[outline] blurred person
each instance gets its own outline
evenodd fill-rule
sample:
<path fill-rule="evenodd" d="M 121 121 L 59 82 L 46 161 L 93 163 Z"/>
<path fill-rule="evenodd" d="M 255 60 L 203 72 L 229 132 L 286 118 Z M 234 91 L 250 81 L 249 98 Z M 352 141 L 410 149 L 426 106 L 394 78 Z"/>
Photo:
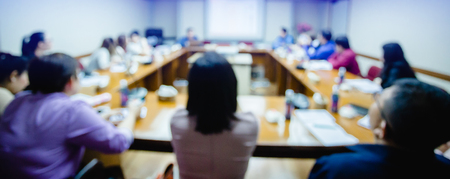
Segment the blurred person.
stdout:
<path fill-rule="evenodd" d="M 199 58 L 193 65 L 189 73 L 188 99 L 187 108 L 178 110 L 171 119 L 172 145 L 177 158 L 181 178 L 244 178 L 249 161 L 255 148 L 259 129 L 259 120 L 251 113 L 236 113 L 237 105 L 237 81 L 233 69 L 226 59 L 215 52 L 206 52 L 203 57 Z"/>
<path fill-rule="evenodd" d="M 310 45 L 303 45 L 303 47 L 307 53 L 310 59 L 314 59 L 325 60 L 329 58 L 334 52 L 335 48 L 335 43 L 330 39 L 332 39 L 332 35 L 331 31 L 327 30 L 322 30 L 320 35 L 319 33 L 318 38 L 318 40 L 319 44 L 315 44 L 313 40 Z"/>
<path fill-rule="evenodd" d="M 150 55 L 151 51 L 151 48 L 148 43 L 146 38 L 142 38 L 139 34 L 138 31 L 133 31 L 130 35 L 130 41 L 126 46 L 126 52 L 130 54 L 131 55 Z"/>
<path fill-rule="evenodd" d="M 176 42 L 179 44 L 181 44 L 182 47 L 187 47 L 192 45 L 196 45 L 198 42 L 198 38 L 196 37 L 194 32 L 192 28 L 188 28 L 187 31 L 187 32 L 186 36 L 183 37 Z"/>
<path fill-rule="evenodd" d="M 23 38 L 22 47 L 22 56 L 26 59 L 30 60 L 34 58 L 35 57 L 40 57 L 44 55 L 46 51 L 50 50 L 52 47 L 52 41 L 50 37 L 46 34 L 42 32 L 35 32 L 37 33 L 33 33 L 31 36 Z"/>
<path fill-rule="evenodd" d="M 126 36 L 124 35 L 120 35 L 117 40 L 117 45 L 116 50 L 117 54 L 123 57 L 124 55 L 125 57 L 127 46 L 128 40 Z"/>
<path fill-rule="evenodd" d="M 129 106 L 130 114 L 117 127 L 103 119 L 94 109 L 84 102 L 71 100 L 69 97 L 77 93 L 80 87 L 77 77 L 77 61 L 68 55 L 56 53 L 31 60 L 28 71 L 31 90 L 19 93 L 6 109 L 3 117 L 0 121 L 0 176 L 7 178 L 53 178 L 57 179 L 73 177 L 78 169 L 86 147 L 87 148 L 105 153 L 120 153 L 128 149 L 133 141 L 133 131 L 139 107 L 136 103 L 131 102 Z"/>
<path fill-rule="evenodd" d="M 338 69 L 341 67 L 345 67 L 347 71 L 356 75 L 360 75 L 360 70 L 358 64 L 356 60 L 356 55 L 350 47 L 349 42 L 347 37 L 343 36 L 336 38 L 335 42 L 336 44 L 335 48 L 335 52 L 328 58 L 328 61 L 332 64 L 334 69 Z"/>
<path fill-rule="evenodd" d="M 6 108 L 10 102 L 14 99 L 14 95 L 25 89 L 29 84 L 27 71 L 28 61 L 23 58 L 14 56 L 4 53 L 0 53 L 0 112 L 0 117 L 2 116 Z"/>
<path fill-rule="evenodd" d="M 309 178 L 343 178 L 347 179 L 358 178 L 373 179 L 384 178 L 441 178 L 447 175 L 450 170 L 450 161 L 442 156 L 434 153 L 433 150 L 440 145 L 450 140 L 447 129 L 450 124 L 450 120 L 445 116 L 449 116 L 450 102 L 450 95 L 437 87 L 421 82 L 416 79 L 409 78 L 396 81 L 391 87 L 385 89 L 381 95 L 375 95 L 375 103 L 369 108 L 370 123 L 371 129 L 375 137 L 375 144 L 361 144 L 347 147 L 351 152 L 330 155 L 322 157 L 318 159 L 310 174 Z"/>
<path fill-rule="evenodd" d="M 397 80 L 403 78 L 416 78 L 415 74 L 413 70 L 405 58 L 403 51 L 401 47 L 398 43 L 389 43 L 382 46 L 384 55 L 381 59 L 383 63 L 383 67 L 380 73 L 381 85 L 383 88 L 387 88 L 393 84 Z"/>
<path fill-rule="evenodd" d="M 275 49 L 281 47 L 286 47 L 290 45 L 294 44 L 294 39 L 292 35 L 289 35 L 286 29 L 287 28 L 282 28 L 281 31 L 280 36 L 278 36 L 272 44 L 272 48 Z"/>
<path fill-rule="evenodd" d="M 119 61 L 115 55 L 117 54 L 116 51 L 116 47 L 114 42 L 112 38 L 105 38 L 102 43 L 101 47 L 92 53 L 92 54 L 87 62 L 83 62 L 86 71 L 102 70 L 107 69 L 110 67 L 112 61 L 117 62 L 115 61 Z"/>

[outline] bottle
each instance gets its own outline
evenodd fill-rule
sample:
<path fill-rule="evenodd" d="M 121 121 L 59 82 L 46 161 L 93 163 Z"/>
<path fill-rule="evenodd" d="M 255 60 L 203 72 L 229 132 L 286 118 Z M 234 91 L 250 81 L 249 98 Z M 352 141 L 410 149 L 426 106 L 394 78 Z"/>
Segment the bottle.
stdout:
<path fill-rule="evenodd" d="M 120 82 L 120 86 L 121 100 L 121 106 L 124 107 L 127 105 L 128 97 L 129 92 L 128 87 L 127 81 L 124 79 L 123 78 Z"/>
<path fill-rule="evenodd" d="M 285 115 L 286 119 L 290 119 L 291 118 L 291 114 L 294 109 L 294 106 L 292 102 L 294 95 L 295 94 L 293 90 L 291 89 L 287 89 L 285 92 L 286 109 L 286 111 Z"/>
<path fill-rule="evenodd" d="M 339 93 L 338 95 L 339 89 L 337 85 L 334 85 L 332 88 L 332 103 L 331 110 L 333 113 L 337 113 L 338 111 L 338 107 Z"/>
<path fill-rule="evenodd" d="M 343 83 L 345 77 L 346 69 L 345 67 L 340 67 L 339 70 L 338 74 L 339 78 L 339 84 L 338 82 L 339 85 Z"/>

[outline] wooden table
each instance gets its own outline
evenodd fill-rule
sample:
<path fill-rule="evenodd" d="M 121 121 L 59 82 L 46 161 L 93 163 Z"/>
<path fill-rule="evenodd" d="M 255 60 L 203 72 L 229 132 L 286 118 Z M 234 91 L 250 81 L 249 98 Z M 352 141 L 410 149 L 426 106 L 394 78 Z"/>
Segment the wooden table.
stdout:
<path fill-rule="evenodd" d="M 320 144 L 314 145 L 289 145 L 287 141 L 289 137 L 289 132 L 290 121 L 286 121 L 284 136 L 279 136 L 277 130 L 277 124 L 268 123 L 264 118 L 264 114 L 267 109 L 275 109 L 281 112 L 285 110 L 284 98 L 282 95 L 286 89 L 293 89 L 297 92 L 303 93 L 310 97 L 315 93 L 320 93 L 330 99 L 332 87 L 335 83 L 334 81 L 337 76 L 337 70 L 327 71 L 315 71 L 316 74 L 321 77 L 321 81 L 317 84 L 310 82 L 306 74 L 305 70 L 296 70 L 296 63 L 289 63 L 274 53 L 264 50 L 255 50 L 248 49 L 240 51 L 243 53 L 248 53 L 252 54 L 255 65 L 264 65 L 266 69 L 266 77 L 277 83 L 280 96 L 240 96 L 238 99 L 240 108 L 251 106 L 251 108 L 256 110 L 255 114 L 260 120 L 261 124 L 257 147 L 253 156 L 272 157 L 315 158 L 333 153 L 346 151 L 345 147 L 340 146 L 336 147 L 325 147 Z M 109 103 L 113 109 L 120 106 L 120 100 L 118 91 L 120 79 L 125 79 L 129 82 L 129 86 L 132 88 L 137 85 L 145 87 L 151 91 L 156 90 L 161 84 L 171 85 L 176 77 L 186 78 L 189 69 L 187 59 L 193 53 L 206 51 L 201 47 L 191 47 L 174 52 L 166 57 L 163 62 L 156 62 L 150 65 L 141 65 L 137 73 L 132 76 L 128 76 L 122 73 L 111 73 L 108 71 L 99 72 L 104 75 L 110 75 L 111 81 L 108 87 L 98 93 L 109 92 L 113 95 L 113 100 Z M 167 125 L 161 126 L 157 125 L 158 123 L 167 124 L 168 114 L 178 107 L 186 106 L 187 102 L 187 96 L 182 94 L 177 96 L 175 102 L 161 102 L 157 100 L 157 96 L 152 92 L 147 95 L 145 105 L 148 109 L 147 117 L 138 121 L 135 130 L 135 141 L 131 147 L 132 150 L 142 150 L 172 152 L 172 149 L 169 138 L 162 138 L 154 135 L 155 130 L 160 130 L 160 127 L 168 127 Z M 353 119 L 347 119 L 342 117 L 335 113 L 331 113 L 335 117 L 337 123 L 349 133 L 359 139 L 360 143 L 374 143 L 373 135 L 371 131 L 357 125 L 357 121 L 360 117 Z M 368 108 L 373 102 L 372 95 L 355 91 L 349 92 L 340 92 L 340 100 L 339 107 L 350 103 L 362 106 Z M 304 140 L 313 143 L 318 141 L 311 134 L 305 132 Z M 361 78 L 347 72 L 346 78 L 350 79 Z M 328 111 L 330 111 L 330 105 L 327 105 Z"/>

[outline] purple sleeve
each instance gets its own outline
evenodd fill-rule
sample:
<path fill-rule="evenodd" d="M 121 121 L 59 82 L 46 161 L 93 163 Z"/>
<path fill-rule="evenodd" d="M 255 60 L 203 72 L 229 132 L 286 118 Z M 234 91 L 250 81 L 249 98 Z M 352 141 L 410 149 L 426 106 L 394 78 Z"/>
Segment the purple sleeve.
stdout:
<path fill-rule="evenodd" d="M 133 141 L 133 135 L 131 131 L 117 128 L 112 124 L 108 122 L 96 113 L 96 111 L 86 104 L 81 102 L 73 106 L 71 117 L 69 120 L 67 128 L 67 141 L 72 144 L 84 146 L 90 149 L 96 150 L 105 153 L 120 153 L 128 149 Z"/>

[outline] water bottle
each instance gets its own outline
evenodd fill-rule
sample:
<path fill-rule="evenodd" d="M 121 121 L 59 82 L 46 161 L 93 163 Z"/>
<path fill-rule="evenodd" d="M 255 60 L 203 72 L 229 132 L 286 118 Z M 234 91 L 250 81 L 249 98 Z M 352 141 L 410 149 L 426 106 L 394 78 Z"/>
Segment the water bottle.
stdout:
<path fill-rule="evenodd" d="M 345 77 L 346 69 L 345 67 L 340 67 L 339 70 L 338 74 L 339 78 L 339 84 L 338 82 L 339 85 L 343 83 Z"/>
<path fill-rule="evenodd" d="M 334 85 L 332 88 L 332 103 L 331 110 L 333 113 L 337 113 L 338 111 L 338 107 L 339 93 L 338 95 L 339 89 L 337 85 Z"/>
<path fill-rule="evenodd" d="M 294 92 L 292 89 L 287 89 L 285 92 L 286 109 L 286 111 L 285 115 L 286 119 L 290 119 L 291 118 L 291 114 L 294 109 L 294 106 L 292 101 L 295 93 Z"/>
<path fill-rule="evenodd" d="M 121 102 L 121 106 L 124 107 L 127 105 L 128 97 L 129 92 L 128 87 L 127 81 L 124 79 L 123 78 L 120 82 L 120 88 Z"/>

